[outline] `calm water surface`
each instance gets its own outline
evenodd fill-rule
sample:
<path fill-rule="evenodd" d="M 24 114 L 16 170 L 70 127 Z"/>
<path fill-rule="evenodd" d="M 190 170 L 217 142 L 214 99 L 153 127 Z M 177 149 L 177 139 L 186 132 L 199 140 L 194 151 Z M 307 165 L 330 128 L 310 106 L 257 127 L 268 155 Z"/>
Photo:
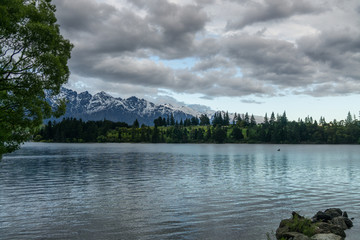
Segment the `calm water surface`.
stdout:
<path fill-rule="evenodd" d="M 0 239 L 6 240 L 27 239 L 220 239 L 266 239 L 266 233 L 276 229 L 281 219 L 290 217 L 293 210 L 297 211 L 306 216 L 310 217 L 319 210 L 335 207 L 348 211 L 349 217 L 355 217 L 353 229 L 346 231 L 349 240 L 360 239 L 360 146 L 330 145 L 212 145 L 114 144 L 54 144 L 28 143 L 15 153 L 5 156 L 0 164 Z"/>

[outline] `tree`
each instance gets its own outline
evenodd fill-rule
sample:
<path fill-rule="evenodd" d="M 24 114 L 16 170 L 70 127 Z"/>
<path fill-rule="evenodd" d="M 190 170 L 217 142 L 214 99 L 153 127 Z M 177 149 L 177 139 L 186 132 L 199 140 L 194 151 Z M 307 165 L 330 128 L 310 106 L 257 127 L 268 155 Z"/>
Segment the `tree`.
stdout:
<path fill-rule="evenodd" d="M 231 137 L 237 141 L 244 139 L 244 137 L 242 133 L 242 130 L 237 126 L 236 126 L 232 129 L 231 136 Z"/>
<path fill-rule="evenodd" d="M 166 121 L 166 125 L 169 126 L 170 126 L 170 116 L 168 114 Z"/>
<path fill-rule="evenodd" d="M 224 124 L 222 125 L 227 126 L 230 124 L 230 119 L 228 111 L 224 114 L 223 123 Z"/>
<path fill-rule="evenodd" d="M 349 125 L 353 122 L 353 118 L 349 110 L 346 120 L 345 121 L 346 126 L 347 125 Z"/>
<path fill-rule="evenodd" d="M 173 126 L 175 125 L 175 119 L 173 113 L 171 113 L 170 120 L 170 125 Z"/>
<path fill-rule="evenodd" d="M 245 125 L 245 123 L 242 117 L 241 118 L 241 114 L 238 114 L 236 124 L 237 126 L 244 127 Z"/>
<path fill-rule="evenodd" d="M 271 113 L 270 122 L 269 120 L 270 125 L 274 125 L 275 121 L 275 116 L 274 112 Z"/>
<path fill-rule="evenodd" d="M 166 119 L 161 117 L 160 115 L 158 118 L 153 121 L 155 126 L 165 126 L 166 124 Z"/>
<path fill-rule="evenodd" d="M 201 114 L 200 119 L 200 124 L 201 126 L 210 125 L 210 120 L 208 116 L 206 115 L 208 114 Z"/>
<path fill-rule="evenodd" d="M 245 126 L 249 126 L 250 124 L 250 119 L 248 114 L 247 111 L 244 117 L 244 120 Z"/>
<path fill-rule="evenodd" d="M 266 112 L 265 114 L 264 121 L 264 125 L 268 126 L 269 122 L 269 120 Z"/>
<path fill-rule="evenodd" d="M 319 122 L 319 124 L 323 126 L 326 125 L 326 121 L 324 117 L 321 116 Z"/>
<path fill-rule="evenodd" d="M 214 130 L 213 138 L 216 143 L 223 143 L 225 141 L 226 137 L 226 133 L 227 133 L 225 129 L 219 125 L 217 125 Z"/>
<path fill-rule="evenodd" d="M 0 3 L 0 55 L 0 155 L 9 152 L 16 150 L 22 142 L 26 141 L 35 132 L 37 127 L 42 123 L 43 119 L 53 116 L 59 117 L 65 111 L 65 104 L 62 100 L 57 110 L 52 110 L 50 106 L 45 100 L 45 91 L 53 95 L 59 94 L 61 85 L 67 82 L 69 75 L 69 70 L 67 65 L 73 45 L 61 36 L 55 15 L 55 6 L 51 4 L 51 0 L 2 0 Z"/>
<path fill-rule="evenodd" d="M 156 124 L 153 130 L 152 137 L 152 143 L 158 143 L 160 140 L 160 132 Z"/>
<path fill-rule="evenodd" d="M 233 119 L 233 120 L 232 124 L 235 125 L 237 120 L 237 113 L 235 112 Z"/>
<path fill-rule="evenodd" d="M 192 126 L 196 126 L 199 125 L 200 120 L 198 120 L 200 119 L 196 117 L 192 117 L 191 120 L 191 124 Z"/>
<path fill-rule="evenodd" d="M 221 112 L 219 111 L 220 112 L 216 112 L 213 117 L 213 121 L 212 122 L 213 126 L 217 126 L 218 125 L 222 126 L 224 122 L 223 119 Z"/>
<path fill-rule="evenodd" d="M 256 122 L 254 115 L 251 115 L 250 120 L 250 126 L 256 126 L 257 123 Z"/>
<path fill-rule="evenodd" d="M 205 141 L 210 141 L 212 137 L 212 134 L 210 126 L 208 126 L 206 132 L 205 131 L 205 136 L 204 137 Z"/>
<path fill-rule="evenodd" d="M 136 119 L 133 124 L 132 126 L 135 128 L 139 128 L 139 123 L 137 119 Z"/>

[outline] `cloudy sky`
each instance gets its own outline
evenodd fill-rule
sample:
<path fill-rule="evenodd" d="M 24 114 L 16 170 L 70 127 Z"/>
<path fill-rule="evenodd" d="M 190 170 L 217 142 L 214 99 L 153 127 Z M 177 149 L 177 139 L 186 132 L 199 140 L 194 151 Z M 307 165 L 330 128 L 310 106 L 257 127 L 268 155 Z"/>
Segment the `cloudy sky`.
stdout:
<path fill-rule="evenodd" d="M 215 110 L 224 110 L 241 113 L 248 112 L 255 115 L 286 112 L 291 121 L 309 115 L 318 120 L 322 115 L 328 121 L 344 119 L 349 111 L 358 117 L 360 108 L 360 8 L 360 2 L 356 0 L 164 0 L 53 0 L 58 9 L 56 13 L 62 34 L 75 45 L 70 62 L 71 76 L 67 86 L 77 91 L 87 91 L 95 93 L 103 90 L 117 97 L 129 97 L 133 95 L 157 102 L 183 102 L 187 104 L 200 104 L 208 106 Z"/>

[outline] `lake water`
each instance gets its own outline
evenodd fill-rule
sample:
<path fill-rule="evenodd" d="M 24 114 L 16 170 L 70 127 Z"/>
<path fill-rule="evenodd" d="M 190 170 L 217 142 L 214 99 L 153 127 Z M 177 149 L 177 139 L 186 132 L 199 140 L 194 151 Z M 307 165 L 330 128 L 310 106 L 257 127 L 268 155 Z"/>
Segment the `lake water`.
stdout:
<path fill-rule="evenodd" d="M 60 144 L 27 143 L 17 152 L 4 156 L 0 166 L 0 240 L 31 239 L 222 239 L 266 239 L 266 232 L 276 231 L 281 219 L 290 217 L 292 211 L 297 211 L 301 214 L 311 218 L 317 211 L 333 207 L 338 207 L 348 212 L 349 217 L 355 217 L 353 229 L 346 231 L 347 239 L 360 239 L 360 146 L 352 145 L 246 145 L 226 144 L 222 145 L 204 144 L 193 145 L 186 144 Z"/>

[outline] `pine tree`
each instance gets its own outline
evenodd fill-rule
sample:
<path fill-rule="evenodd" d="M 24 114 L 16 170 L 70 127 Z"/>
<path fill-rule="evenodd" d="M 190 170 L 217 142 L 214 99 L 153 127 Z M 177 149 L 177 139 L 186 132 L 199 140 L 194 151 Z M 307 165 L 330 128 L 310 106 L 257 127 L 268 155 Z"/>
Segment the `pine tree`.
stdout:
<path fill-rule="evenodd" d="M 271 124 L 269 125 L 274 125 L 276 118 L 275 120 L 275 116 L 274 112 L 272 112 L 269 123 Z"/>
<path fill-rule="evenodd" d="M 153 128 L 152 138 L 152 142 L 154 143 L 158 143 L 160 140 L 160 133 L 158 128 L 155 124 L 154 130 Z"/>
<path fill-rule="evenodd" d="M 226 130 L 222 127 L 219 125 L 217 125 L 214 130 L 213 138 L 216 143 L 223 143 L 225 141 L 226 137 Z"/>
<path fill-rule="evenodd" d="M 200 125 L 203 126 L 210 125 L 210 120 L 208 116 L 206 115 L 208 114 L 201 114 L 200 119 Z"/>
<path fill-rule="evenodd" d="M 345 121 L 345 124 L 348 125 L 352 124 L 353 120 L 352 116 L 349 110 L 347 117 Z"/>
<path fill-rule="evenodd" d="M 237 113 L 235 112 L 233 120 L 233 125 L 235 125 L 237 120 Z"/>
<path fill-rule="evenodd" d="M 270 124 L 269 123 L 268 117 L 266 112 L 265 114 L 264 121 L 265 126 L 266 125 Z"/>
<path fill-rule="evenodd" d="M 133 124 L 132 126 L 135 128 L 139 128 L 139 123 L 137 119 L 136 119 Z"/>
<path fill-rule="evenodd" d="M 170 126 L 170 117 L 171 116 L 167 115 L 167 126 Z"/>
<path fill-rule="evenodd" d="M 170 125 L 173 126 L 175 125 L 175 119 L 173 113 L 171 113 L 170 120 Z"/>
<path fill-rule="evenodd" d="M 228 111 L 224 114 L 223 123 L 224 126 L 228 126 L 230 124 L 230 120 Z"/>
<path fill-rule="evenodd" d="M 250 124 L 250 119 L 247 111 L 244 118 L 244 122 L 245 126 L 249 126 Z"/>
<path fill-rule="evenodd" d="M 204 140 L 209 142 L 212 138 L 212 135 L 211 128 L 212 127 L 208 126 L 206 131 L 205 134 L 204 138 L 206 139 Z"/>
<path fill-rule="evenodd" d="M 242 140 L 244 137 L 242 133 L 242 130 L 237 126 L 236 126 L 232 129 L 231 136 L 232 138 L 237 141 Z"/>
<path fill-rule="evenodd" d="M 256 126 L 256 121 L 254 115 L 251 115 L 250 122 L 250 126 Z"/>
<path fill-rule="evenodd" d="M 224 122 L 222 116 L 221 112 L 216 112 L 214 115 L 212 124 L 214 125 L 212 126 L 216 126 L 218 125 L 222 126 Z"/>

